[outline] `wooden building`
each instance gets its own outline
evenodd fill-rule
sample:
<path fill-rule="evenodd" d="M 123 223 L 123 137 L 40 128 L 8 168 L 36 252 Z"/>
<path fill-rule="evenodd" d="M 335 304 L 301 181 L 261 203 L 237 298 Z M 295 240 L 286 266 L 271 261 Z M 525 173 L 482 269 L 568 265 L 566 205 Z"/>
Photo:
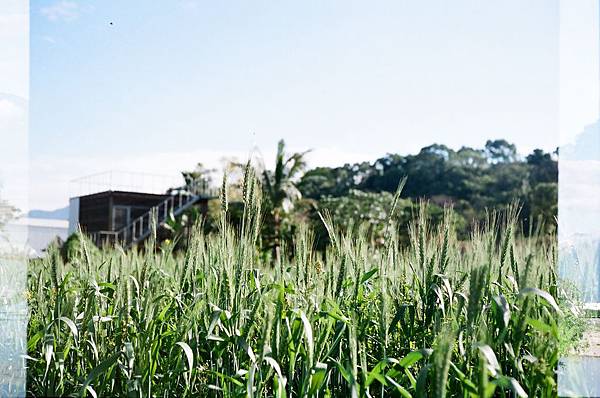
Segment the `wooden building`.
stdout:
<path fill-rule="evenodd" d="M 168 195 L 158 195 L 134 192 L 112 191 L 106 191 L 98 193 L 79 197 L 79 213 L 78 222 L 84 232 L 91 233 L 101 231 L 116 231 L 128 225 L 131 221 L 147 212 L 153 207 L 164 201 Z"/>
<path fill-rule="evenodd" d="M 199 206 L 202 212 L 206 213 L 208 206 L 208 200 L 216 196 L 216 192 L 205 190 L 193 193 L 183 190 L 176 190 L 170 194 L 159 194 L 109 190 L 77 197 L 70 199 L 70 207 L 69 232 L 75 232 L 78 227 L 94 241 L 98 245 L 117 242 L 126 247 L 141 242 L 151 234 L 153 219 L 158 228 L 166 222 L 170 214 L 176 216 L 193 206 Z"/>

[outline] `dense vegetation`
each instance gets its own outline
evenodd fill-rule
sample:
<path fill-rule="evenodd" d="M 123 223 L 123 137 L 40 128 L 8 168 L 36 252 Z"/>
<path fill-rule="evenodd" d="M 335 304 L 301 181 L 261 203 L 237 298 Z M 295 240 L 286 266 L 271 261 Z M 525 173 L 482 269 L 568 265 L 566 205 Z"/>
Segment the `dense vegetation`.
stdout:
<path fill-rule="evenodd" d="M 419 206 L 419 214 L 410 225 L 401 224 L 393 214 L 402 207 L 397 193 L 384 220 L 383 241 L 368 240 L 369 224 L 337 226 L 327 211 L 321 215 L 331 243 L 324 251 L 315 251 L 314 234 L 305 224 L 295 229 L 291 245 L 282 240 L 278 260 L 266 259 L 260 247 L 263 204 L 258 183 L 247 170 L 241 196 L 241 215 L 231 224 L 232 209 L 225 193 L 222 198 L 215 232 L 206 236 L 198 225 L 187 237 L 186 251 L 174 252 L 174 242 L 165 241 L 155 250 L 155 236 L 141 250 L 96 249 L 82 236 L 63 259 L 56 249 L 30 267 L 28 298 L 30 307 L 28 389 L 32 396 L 70 395 L 115 396 L 382 396 L 422 397 L 427 396 L 556 396 L 555 372 L 560 350 L 571 342 L 561 340 L 561 321 L 567 312 L 561 310 L 555 270 L 557 244 L 543 233 L 524 237 L 515 210 L 490 215 L 473 229 L 469 240 L 457 241 L 453 211 L 446 208 L 437 224 L 431 224 L 426 205 Z M 408 242 L 402 246 L 399 235 L 408 229 Z"/>
<path fill-rule="evenodd" d="M 427 201 L 426 212 L 436 226 L 441 220 L 446 206 L 453 207 L 454 226 L 459 240 L 468 240 L 477 221 L 484 220 L 490 209 L 500 209 L 517 202 L 520 209 L 516 218 L 525 235 L 541 233 L 550 234 L 555 233 L 558 193 L 558 168 L 555 154 L 550 154 L 538 149 L 525 157 L 518 156 L 515 146 L 503 140 L 488 141 L 483 149 L 464 147 L 457 151 L 436 144 L 423 148 L 418 154 L 403 156 L 390 154 L 372 163 L 366 162 L 333 168 L 320 167 L 304 172 L 306 152 L 286 155 L 283 141 L 279 142 L 275 166 L 271 170 L 263 169 L 260 175 L 265 193 L 265 222 L 261 228 L 261 246 L 275 253 L 281 240 L 293 245 L 293 236 L 298 225 L 308 223 L 314 232 L 316 248 L 323 251 L 331 242 L 318 212 L 329 211 L 338 227 L 343 230 L 351 224 L 364 223 L 370 226 L 363 231 L 367 240 L 382 243 L 386 220 L 391 208 L 395 189 L 403 177 L 408 176 L 403 193 L 403 199 L 396 203 L 395 221 L 404 227 L 397 233 L 404 246 L 409 241 L 408 224 L 420 211 L 423 201 Z M 243 211 L 241 200 L 245 164 L 233 163 L 230 167 L 232 192 L 231 220 L 239 225 Z M 216 231 L 219 225 L 210 221 L 218 218 L 219 206 L 216 202 L 212 208 L 212 215 L 204 225 L 206 232 Z M 195 172 L 184 173 L 184 177 L 207 178 L 209 171 L 200 166 Z M 187 216 L 190 221 L 200 217 L 197 211 Z"/>
<path fill-rule="evenodd" d="M 557 190 L 558 169 L 555 157 L 538 149 L 523 158 L 518 155 L 516 147 L 503 140 L 488 141 L 483 149 L 465 147 L 455 151 L 443 145 L 436 144 L 423 148 L 418 154 L 405 156 L 390 154 L 371 163 L 365 162 L 333 168 L 321 167 L 307 171 L 298 182 L 298 187 L 304 198 L 315 200 L 317 204 L 338 209 L 365 195 L 369 198 L 358 202 L 382 201 L 377 194 L 383 192 L 393 193 L 403 176 L 409 176 L 402 196 L 415 203 L 421 198 L 427 198 L 435 209 L 451 203 L 462 221 L 458 231 L 461 237 L 467 237 L 472 220 L 485 218 L 486 209 L 501 208 L 516 200 L 523 206 L 518 216 L 526 232 L 537 227 L 537 220 L 542 219 L 552 221 L 557 213 Z M 553 229 L 554 222 L 550 222 L 544 227 L 548 233 Z M 342 218 L 354 217 L 353 213 L 343 212 Z M 329 198 L 339 198 L 333 202 Z M 370 208 L 377 209 L 377 205 Z"/>

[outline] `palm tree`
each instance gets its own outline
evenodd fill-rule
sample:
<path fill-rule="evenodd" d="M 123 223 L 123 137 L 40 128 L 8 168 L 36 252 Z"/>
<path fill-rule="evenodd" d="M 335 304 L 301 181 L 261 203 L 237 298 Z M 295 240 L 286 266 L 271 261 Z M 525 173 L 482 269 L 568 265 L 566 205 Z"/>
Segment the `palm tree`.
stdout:
<path fill-rule="evenodd" d="M 274 235 L 273 248 L 276 261 L 279 261 L 282 217 L 283 213 L 287 211 L 293 206 L 293 202 L 301 197 L 301 194 L 294 182 L 296 177 L 303 171 L 306 166 L 305 156 L 309 151 L 291 154 L 288 158 L 285 152 L 285 143 L 283 139 L 278 142 L 277 152 L 274 172 L 263 170 L 263 189 L 266 197 L 272 208 L 272 217 Z"/>

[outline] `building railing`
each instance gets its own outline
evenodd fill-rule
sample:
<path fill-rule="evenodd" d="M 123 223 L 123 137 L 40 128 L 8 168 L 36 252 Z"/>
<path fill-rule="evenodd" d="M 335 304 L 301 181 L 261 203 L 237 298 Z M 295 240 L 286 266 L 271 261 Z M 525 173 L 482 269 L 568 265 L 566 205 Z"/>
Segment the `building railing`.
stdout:
<path fill-rule="evenodd" d="M 181 174 L 163 175 L 148 173 L 111 170 L 77 178 L 69 181 L 69 197 L 79 197 L 109 190 L 158 194 L 164 194 L 168 188 L 181 184 Z"/>

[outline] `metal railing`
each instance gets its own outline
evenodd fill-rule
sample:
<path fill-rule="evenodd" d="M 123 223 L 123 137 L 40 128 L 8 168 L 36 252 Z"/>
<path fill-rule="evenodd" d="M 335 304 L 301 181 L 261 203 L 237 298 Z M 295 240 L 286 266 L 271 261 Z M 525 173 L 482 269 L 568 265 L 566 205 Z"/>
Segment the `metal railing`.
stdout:
<path fill-rule="evenodd" d="M 179 173 L 168 175 L 162 175 L 150 173 L 121 171 L 119 170 L 112 170 L 81 177 L 69 181 L 69 197 L 79 197 L 109 190 L 116 191 L 139 192 L 144 193 L 163 194 L 169 187 L 178 186 L 181 182 L 181 177 Z"/>

